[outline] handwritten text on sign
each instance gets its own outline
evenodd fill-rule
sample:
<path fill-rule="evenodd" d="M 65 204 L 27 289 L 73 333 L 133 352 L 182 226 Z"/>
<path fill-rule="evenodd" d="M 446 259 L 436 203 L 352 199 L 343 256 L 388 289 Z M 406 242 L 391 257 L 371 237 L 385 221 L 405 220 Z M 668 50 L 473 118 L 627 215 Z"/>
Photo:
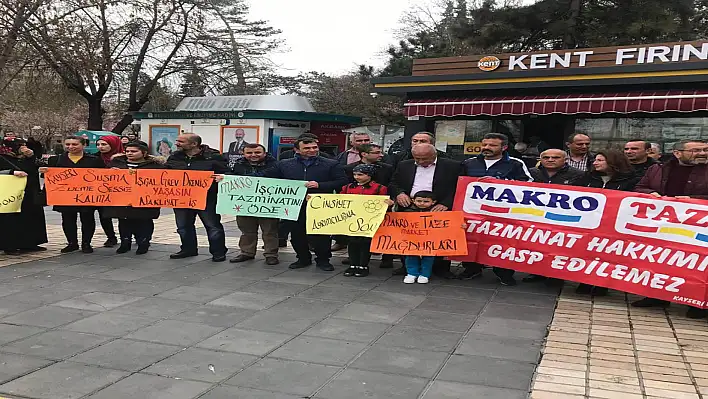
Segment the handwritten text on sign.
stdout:
<path fill-rule="evenodd" d="M 207 193 L 213 181 L 211 171 L 157 170 L 98 169 L 86 168 L 50 168 L 45 175 L 45 183 L 47 194 L 47 204 L 52 205 L 89 206 L 126 206 L 205 209 Z"/>
<path fill-rule="evenodd" d="M 466 243 L 465 231 L 463 227 L 464 219 L 462 212 L 397 212 L 386 214 L 383 222 L 374 236 L 371 246 L 371 252 L 377 253 L 428 256 L 443 256 L 466 255 L 468 250 Z"/>
<path fill-rule="evenodd" d="M 50 168 L 45 174 L 45 185 L 48 205 L 91 206 L 124 206 L 130 204 L 133 194 L 133 189 L 129 170 L 79 168 Z"/>
<path fill-rule="evenodd" d="M 21 211 L 21 207 L 24 197 L 24 192 L 27 182 L 27 177 L 18 177 L 10 175 L 11 176 L 0 176 L 0 213 L 17 213 Z"/>
<path fill-rule="evenodd" d="M 217 213 L 230 215 L 297 220 L 307 192 L 304 181 L 287 180 L 244 176 L 227 176 L 219 184 L 219 193 L 217 203 Z"/>
<path fill-rule="evenodd" d="M 213 182 L 213 172 L 207 171 L 198 171 L 143 169 L 137 171 L 134 180 L 134 190 L 137 198 L 133 200 L 132 206 L 139 207 L 182 208 L 198 209 L 202 210 L 206 209 L 206 199 L 208 191 Z"/>
<path fill-rule="evenodd" d="M 465 211 L 469 256 L 460 259 L 572 281 L 580 282 L 699 307 L 706 307 L 708 275 L 708 200 L 679 200 L 618 191 L 509 181 L 480 181 L 470 178 L 460 178 L 454 208 Z"/>
<path fill-rule="evenodd" d="M 389 198 L 384 196 L 341 194 L 312 194 L 307 203 L 307 218 L 306 225 L 308 234 L 339 235 L 365 237 L 373 237 L 384 217 L 388 206 L 385 201 Z"/>

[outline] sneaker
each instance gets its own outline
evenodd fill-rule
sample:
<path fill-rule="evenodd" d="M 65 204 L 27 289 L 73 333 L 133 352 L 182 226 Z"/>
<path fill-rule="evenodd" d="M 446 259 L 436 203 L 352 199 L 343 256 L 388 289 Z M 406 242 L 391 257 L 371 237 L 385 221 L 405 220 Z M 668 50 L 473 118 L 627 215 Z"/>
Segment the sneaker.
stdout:
<path fill-rule="evenodd" d="M 630 303 L 634 307 L 640 308 L 659 307 L 667 307 L 670 303 L 667 301 L 651 298 L 643 298 L 643 299 Z"/>
<path fill-rule="evenodd" d="M 320 263 L 322 264 L 317 264 L 317 268 L 324 271 L 333 271 L 334 269 L 333 265 L 332 265 L 329 263 Z"/>
<path fill-rule="evenodd" d="M 233 263 L 239 263 L 254 259 L 256 257 L 245 255 L 246 254 L 241 254 L 232 259 L 228 262 Z"/>
<path fill-rule="evenodd" d="M 110 237 L 112 238 L 108 238 L 103 245 L 103 246 L 107 248 L 111 248 L 118 244 L 118 241 L 116 237 Z"/>
<path fill-rule="evenodd" d="M 81 248 L 81 252 L 87 254 L 93 253 L 94 251 L 91 245 L 89 244 L 83 244 Z"/>
<path fill-rule="evenodd" d="M 71 243 L 59 251 L 62 253 L 68 253 L 76 251 L 80 249 L 79 245 L 74 243 Z"/>
<path fill-rule="evenodd" d="M 498 275 L 498 278 L 500 282 L 501 285 L 506 286 L 515 286 L 517 285 L 517 281 L 512 277 L 499 277 Z"/>
<path fill-rule="evenodd" d="M 222 262 L 226 261 L 226 256 L 225 254 L 223 255 L 213 255 L 212 258 L 212 262 Z"/>
<path fill-rule="evenodd" d="M 429 278 L 424 276 L 419 276 L 417 279 L 417 283 L 422 284 L 427 284 L 429 282 Z"/>
<path fill-rule="evenodd" d="M 689 307 L 686 314 L 686 317 L 692 319 L 700 319 L 705 318 L 708 313 L 708 310 L 694 307 Z"/>
<path fill-rule="evenodd" d="M 369 275 L 369 267 L 367 266 L 359 266 L 354 275 L 356 277 L 365 277 Z"/>
<path fill-rule="evenodd" d="M 348 277 L 354 276 L 354 275 L 356 272 L 356 266 L 350 266 L 350 267 L 346 269 L 343 273 L 343 276 Z"/>
<path fill-rule="evenodd" d="M 412 275 L 406 275 L 404 278 L 403 282 L 406 284 L 414 284 L 416 281 L 417 277 Z"/>
<path fill-rule="evenodd" d="M 465 269 L 463 272 L 458 275 L 458 279 L 463 280 L 469 280 L 479 278 L 482 276 L 482 270 Z"/>
<path fill-rule="evenodd" d="M 136 251 L 136 255 L 142 255 L 147 253 L 150 245 L 149 244 L 145 244 L 143 245 L 138 245 L 138 249 Z"/>
<path fill-rule="evenodd" d="M 131 250 L 131 242 L 129 241 L 122 241 L 120 246 L 116 251 L 117 254 L 121 254 L 126 253 Z"/>
<path fill-rule="evenodd" d="M 312 261 L 301 261 L 299 260 L 289 265 L 289 269 L 298 269 L 307 267 L 312 265 Z"/>
<path fill-rule="evenodd" d="M 265 262 L 267 266 L 268 265 L 277 265 L 280 263 L 278 258 L 276 257 L 267 257 Z"/>
<path fill-rule="evenodd" d="M 198 254 L 195 250 L 195 252 L 186 251 L 182 250 L 178 252 L 170 255 L 170 259 L 183 259 L 185 258 L 198 256 Z"/>

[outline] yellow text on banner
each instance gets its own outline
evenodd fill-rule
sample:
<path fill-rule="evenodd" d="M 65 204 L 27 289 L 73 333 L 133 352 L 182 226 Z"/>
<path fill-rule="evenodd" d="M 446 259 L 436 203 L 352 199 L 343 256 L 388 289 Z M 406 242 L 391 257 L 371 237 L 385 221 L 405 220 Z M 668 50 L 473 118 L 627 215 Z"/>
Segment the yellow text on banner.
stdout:
<path fill-rule="evenodd" d="M 21 207 L 24 196 L 24 192 L 27 182 L 27 177 L 19 177 L 11 175 L 5 175 L 0 177 L 0 213 L 17 213 L 21 211 Z"/>
<path fill-rule="evenodd" d="M 306 219 L 307 234 L 338 235 L 365 237 L 373 237 L 384 217 L 388 206 L 386 202 L 388 196 L 341 194 L 312 194 L 307 202 Z"/>

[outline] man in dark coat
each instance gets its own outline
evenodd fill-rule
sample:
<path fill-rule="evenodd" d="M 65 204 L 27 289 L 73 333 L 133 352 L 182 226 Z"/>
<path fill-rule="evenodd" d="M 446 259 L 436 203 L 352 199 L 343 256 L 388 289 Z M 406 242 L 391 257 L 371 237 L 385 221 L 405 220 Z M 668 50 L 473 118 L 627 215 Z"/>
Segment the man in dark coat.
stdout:
<path fill-rule="evenodd" d="M 386 163 L 382 162 L 383 154 L 381 146 L 374 144 L 365 144 L 358 147 L 361 160 L 348 165 L 344 167 L 344 170 L 351 183 L 355 182 L 353 175 L 353 169 L 360 164 L 371 164 L 377 167 L 372 180 L 384 186 L 388 186 L 391 180 L 393 173 L 393 167 Z"/>
<path fill-rule="evenodd" d="M 634 169 L 635 175 L 641 179 L 649 168 L 658 162 L 649 156 L 652 147 L 650 142 L 637 139 L 629 140 L 625 145 L 624 150 L 625 155 Z"/>
<path fill-rule="evenodd" d="M 210 188 L 207 197 L 207 205 L 205 210 L 189 209 L 174 209 L 175 218 L 182 245 L 180 252 L 170 255 L 170 259 L 181 259 L 198 255 L 198 245 L 195 224 L 198 215 L 207 232 L 210 253 L 214 262 L 222 262 L 226 260 L 225 234 L 220 215 L 216 212 L 217 190 L 217 185 L 215 181 Z M 179 150 L 175 151 L 168 159 L 166 165 L 168 169 L 188 170 L 211 171 L 216 174 L 225 174 L 228 170 L 224 157 L 216 150 L 202 144 L 201 136 L 189 133 L 180 135 L 175 143 Z"/>

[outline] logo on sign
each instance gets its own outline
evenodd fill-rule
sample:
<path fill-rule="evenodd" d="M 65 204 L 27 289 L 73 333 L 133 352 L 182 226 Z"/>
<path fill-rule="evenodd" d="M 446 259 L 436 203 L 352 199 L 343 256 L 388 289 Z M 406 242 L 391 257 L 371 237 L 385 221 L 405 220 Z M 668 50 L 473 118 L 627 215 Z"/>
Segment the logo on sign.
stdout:
<path fill-rule="evenodd" d="M 501 61 L 498 57 L 494 56 L 485 56 L 478 61 L 478 68 L 483 71 L 493 71 L 497 69 L 501 65 Z"/>
<path fill-rule="evenodd" d="M 629 197 L 621 201 L 615 227 L 618 232 L 631 235 L 701 246 L 708 247 L 708 206 L 685 203 Z"/>
<path fill-rule="evenodd" d="M 517 186 L 505 186 L 481 182 L 473 182 L 468 185 L 462 211 L 472 214 L 479 214 L 515 220 L 521 220 L 586 229 L 594 229 L 600 226 L 607 198 L 602 194 L 545 188 Z"/>

